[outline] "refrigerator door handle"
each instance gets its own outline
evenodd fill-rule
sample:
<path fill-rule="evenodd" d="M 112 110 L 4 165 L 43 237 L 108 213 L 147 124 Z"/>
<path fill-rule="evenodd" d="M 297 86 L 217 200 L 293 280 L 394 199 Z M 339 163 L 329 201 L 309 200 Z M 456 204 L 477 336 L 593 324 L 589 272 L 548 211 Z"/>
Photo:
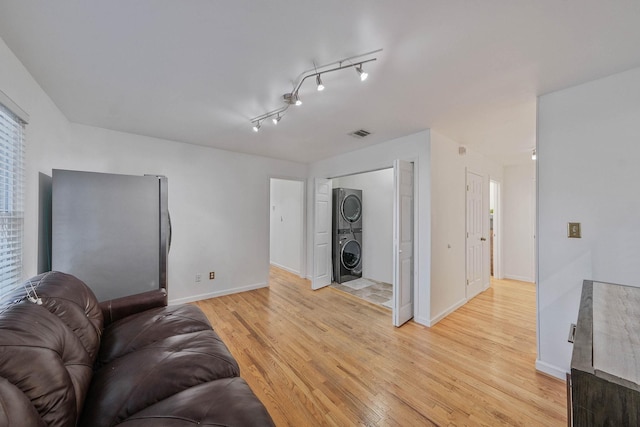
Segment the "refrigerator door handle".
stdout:
<path fill-rule="evenodd" d="M 172 224 L 171 220 L 170 211 L 167 211 L 169 228 L 168 233 L 168 246 L 167 253 L 169 253 L 171 248 L 172 238 Z"/>

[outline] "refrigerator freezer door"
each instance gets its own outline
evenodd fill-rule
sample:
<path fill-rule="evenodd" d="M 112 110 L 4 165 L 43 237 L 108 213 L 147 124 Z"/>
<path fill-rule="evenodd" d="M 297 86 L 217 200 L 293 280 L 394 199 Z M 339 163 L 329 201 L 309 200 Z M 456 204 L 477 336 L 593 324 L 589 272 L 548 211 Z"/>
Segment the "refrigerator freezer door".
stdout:
<path fill-rule="evenodd" d="M 52 269 L 73 274 L 85 282 L 94 292 L 99 301 L 107 300 L 160 288 L 160 226 L 161 216 L 158 178 L 153 176 L 132 176 L 73 171 L 53 170 L 52 216 Z"/>

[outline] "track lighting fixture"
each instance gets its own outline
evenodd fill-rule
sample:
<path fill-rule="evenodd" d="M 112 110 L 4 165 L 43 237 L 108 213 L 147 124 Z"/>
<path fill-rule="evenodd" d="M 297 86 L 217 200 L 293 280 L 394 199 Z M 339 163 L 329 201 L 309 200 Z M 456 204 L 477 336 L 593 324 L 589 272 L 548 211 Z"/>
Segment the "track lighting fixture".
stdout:
<path fill-rule="evenodd" d="M 537 158 L 536 151 L 535 147 L 532 152 L 531 158 L 532 160 L 536 160 Z"/>
<path fill-rule="evenodd" d="M 302 103 L 298 92 L 301 86 L 308 77 L 315 77 L 318 92 L 325 89 L 320 75 L 350 68 L 354 68 L 359 75 L 362 82 L 367 79 L 368 73 L 363 70 L 363 64 L 378 60 L 374 57 L 369 59 L 359 60 L 365 57 L 381 52 L 382 48 L 377 50 L 347 58 L 322 66 L 317 67 L 314 62 L 314 68 L 301 74 L 297 83 L 292 91 L 284 94 L 282 98 L 285 104 L 284 106 L 250 119 L 250 121 L 253 125 L 253 129 L 256 133 L 260 129 L 262 121 L 271 117 L 273 124 L 277 125 L 288 108 L 292 105 L 300 106 Z M 358 60 L 356 63 L 352 60 Z"/>
<path fill-rule="evenodd" d="M 362 64 L 359 64 L 355 69 L 359 75 L 361 81 L 365 81 L 368 77 L 368 73 L 362 70 Z"/>

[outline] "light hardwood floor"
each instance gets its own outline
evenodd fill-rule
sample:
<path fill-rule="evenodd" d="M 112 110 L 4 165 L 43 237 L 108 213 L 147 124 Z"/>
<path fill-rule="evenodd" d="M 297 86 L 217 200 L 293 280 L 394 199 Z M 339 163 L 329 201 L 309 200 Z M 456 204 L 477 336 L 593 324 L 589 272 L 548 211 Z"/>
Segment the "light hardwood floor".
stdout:
<path fill-rule="evenodd" d="M 197 302 L 239 363 L 242 376 L 265 405 L 278 426 L 404 426 L 516 426 L 566 426 L 566 391 L 564 382 L 535 371 L 535 288 L 533 284 L 511 281 L 495 281 L 492 287 L 430 329 L 411 321 L 400 328 L 393 328 L 388 310 L 328 287 L 312 292 L 309 282 L 279 269 L 271 268 L 270 287 Z"/>

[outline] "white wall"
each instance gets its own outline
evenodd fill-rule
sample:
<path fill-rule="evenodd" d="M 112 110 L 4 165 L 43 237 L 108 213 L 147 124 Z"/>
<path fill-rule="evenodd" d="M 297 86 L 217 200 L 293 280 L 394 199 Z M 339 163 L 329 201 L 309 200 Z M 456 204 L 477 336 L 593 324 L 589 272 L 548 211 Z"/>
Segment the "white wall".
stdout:
<path fill-rule="evenodd" d="M 393 283 L 393 214 L 394 192 L 394 170 L 390 168 L 361 174 L 351 175 L 339 178 L 333 180 L 333 189 L 340 187 L 358 189 L 363 190 L 363 219 L 362 234 L 363 240 L 362 247 L 363 277 L 387 283 Z"/>
<path fill-rule="evenodd" d="M 503 270 L 505 278 L 531 282 L 535 280 L 534 254 L 535 248 L 534 232 L 535 216 L 535 161 L 529 163 L 515 166 L 505 166 L 504 171 L 503 202 Z"/>
<path fill-rule="evenodd" d="M 169 298 L 174 303 L 263 286 L 267 283 L 269 260 L 269 177 L 277 175 L 306 179 L 306 165 L 229 152 L 198 146 L 146 137 L 69 123 L 4 43 L 0 39 L 0 88 L 31 116 L 26 133 L 25 234 L 23 276 L 28 277 L 37 271 L 38 172 L 50 175 L 53 168 L 86 170 L 100 172 L 135 174 L 153 173 L 166 175 L 169 179 L 169 203 L 173 226 L 173 238 L 169 262 Z M 207 279 L 209 270 L 217 272 L 215 282 Z M 203 282 L 195 283 L 195 273 L 203 274 Z"/>
<path fill-rule="evenodd" d="M 432 206 L 431 221 L 432 236 L 431 241 L 432 262 L 431 275 L 431 320 L 433 324 L 466 302 L 465 290 L 466 286 L 465 236 L 466 224 L 465 192 L 466 192 L 465 158 L 457 153 L 459 145 L 432 130 L 432 183 L 431 202 Z"/>
<path fill-rule="evenodd" d="M 25 160 L 25 229 L 23 247 L 23 278 L 37 273 L 38 175 L 39 170 L 37 163 L 40 158 L 48 156 L 55 152 L 55 147 L 69 139 L 69 122 L 46 94 L 34 80 L 14 54 L 8 48 L 2 39 L 0 41 L 0 89 L 13 100 L 16 104 L 30 115 L 30 123 L 26 126 L 25 137 L 26 141 Z"/>
<path fill-rule="evenodd" d="M 467 148 L 466 155 L 459 155 L 459 144 L 436 131 L 431 130 L 431 257 L 431 313 L 430 324 L 434 324 L 466 302 L 466 170 L 483 175 L 483 190 L 486 195 L 483 209 L 486 215 L 483 221 L 485 236 L 489 237 L 489 180 L 502 181 L 502 166 Z M 490 246 L 487 238 L 484 254 L 484 262 L 485 268 L 482 275 L 485 288 L 490 284 Z"/>
<path fill-rule="evenodd" d="M 638 194 L 640 147 L 640 67 L 629 71 L 540 97 L 538 108 L 538 139 L 537 143 L 538 183 L 538 321 L 539 339 L 537 368 L 560 377 L 569 369 L 572 347 L 567 341 L 569 325 L 577 320 L 577 314 L 583 278 L 640 286 L 640 198 Z M 567 222 L 580 222 L 582 226 L 582 239 L 567 239 Z"/>
<path fill-rule="evenodd" d="M 298 275 L 302 275 L 303 269 L 302 265 L 304 250 L 303 244 L 304 230 L 304 181 L 299 181 L 278 179 L 272 178 L 271 182 L 270 201 L 271 208 L 270 213 L 270 263 Z"/>
<path fill-rule="evenodd" d="M 415 310 L 414 320 L 425 325 L 429 323 L 430 261 L 431 257 L 430 246 L 430 132 L 426 130 L 418 133 L 379 144 L 313 163 L 310 166 L 308 187 L 307 210 L 310 219 L 309 224 L 314 224 L 313 198 L 315 178 L 329 178 L 376 170 L 391 167 L 395 159 L 402 159 L 414 162 L 416 204 L 415 229 L 417 236 L 417 248 L 414 259 L 416 272 L 416 283 L 414 296 Z M 309 226 L 307 237 L 307 266 L 313 266 L 313 226 Z M 309 275 L 313 274 L 310 267 Z"/>

